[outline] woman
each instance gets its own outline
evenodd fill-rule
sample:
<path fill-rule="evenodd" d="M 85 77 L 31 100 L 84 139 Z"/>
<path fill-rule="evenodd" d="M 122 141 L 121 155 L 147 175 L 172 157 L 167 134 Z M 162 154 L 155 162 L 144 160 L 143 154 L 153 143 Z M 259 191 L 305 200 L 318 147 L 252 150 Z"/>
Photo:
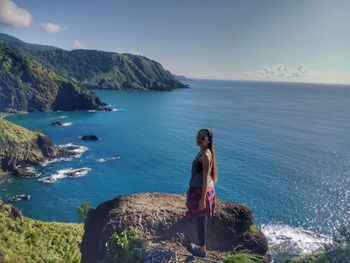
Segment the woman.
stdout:
<path fill-rule="evenodd" d="M 213 141 L 213 134 L 211 130 L 207 128 L 200 129 L 196 136 L 197 144 L 200 148 L 199 152 L 192 163 L 192 174 L 189 185 L 189 188 L 187 192 L 187 200 L 186 205 L 188 209 L 187 214 L 187 218 L 190 219 L 196 218 L 199 246 L 191 243 L 190 248 L 193 254 L 197 256 L 204 257 L 206 256 L 206 247 L 205 243 L 206 233 L 206 225 L 207 217 L 212 218 L 215 211 L 216 198 L 215 194 L 214 185 L 217 180 L 217 175 L 216 162 Z"/>

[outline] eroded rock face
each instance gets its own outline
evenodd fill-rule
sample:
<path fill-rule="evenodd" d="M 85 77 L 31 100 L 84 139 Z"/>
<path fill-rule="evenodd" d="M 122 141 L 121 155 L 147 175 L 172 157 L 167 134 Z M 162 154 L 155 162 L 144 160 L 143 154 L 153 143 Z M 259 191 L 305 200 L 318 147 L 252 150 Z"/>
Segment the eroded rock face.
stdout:
<path fill-rule="evenodd" d="M 81 246 L 82 258 L 82 262 L 96 262 L 105 255 L 105 244 L 110 236 L 115 232 L 119 233 L 124 229 L 128 227 L 135 227 L 143 232 L 145 238 L 154 242 L 158 242 L 162 240 L 174 242 L 179 242 L 186 247 L 191 242 L 197 243 L 197 236 L 196 225 L 194 220 L 189 221 L 185 216 L 186 210 L 185 202 L 186 196 L 182 195 L 158 193 L 142 193 L 121 196 L 101 204 L 95 209 L 91 209 L 88 214 L 85 224 L 85 232 Z M 247 249 L 264 256 L 267 252 L 268 248 L 267 240 L 260 230 L 250 231 L 249 229 L 253 222 L 253 215 L 250 209 L 237 203 L 229 202 L 218 202 L 216 214 L 213 219 L 209 220 L 207 226 L 207 245 L 208 249 L 223 251 L 231 251 L 235 249 Z"/>
<path fill-rule="evenodd" d="M 75 154 L 66 149 L 62 149 L 54 145 L 48 137 L 41 133 L 32 131 L 3 119 L 0 119 L 0 172 L 8 172 L 25 177 L 34 177 L 38 176 L 37 172 L 32 169 L 27 169 L 32 165 L 38 165 L 48 160 L 61 157 L 69 157 Z"/>
<path fill-rule="evenodd" d="M 58 157 L 60 153 L 58 147 L 54 146 L 47 136 L 42 135 L 38 135 L 36 139 L 25 142 L 13 143 L 15 142 L 1 143 L 0 146 L 1 146 L 0 153 L 0 168 L 4 171 L 9 171 L 17 173 L 22 176 L 24 170 L 17 166 L 22 165 L 29 165 L 33 164 L 35 165 L 49 158 L 53 158 Z"/>

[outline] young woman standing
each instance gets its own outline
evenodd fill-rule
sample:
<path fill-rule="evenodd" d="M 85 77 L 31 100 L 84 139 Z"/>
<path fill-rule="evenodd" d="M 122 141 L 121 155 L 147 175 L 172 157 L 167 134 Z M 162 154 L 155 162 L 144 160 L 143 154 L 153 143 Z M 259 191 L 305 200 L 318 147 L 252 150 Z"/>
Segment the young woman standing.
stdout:
<path fill-rule="evenodd" d="M 188 209 L 187 214 L 187 218 L 191 220 L 191 219 L 195 218 L 197 222 L 197 227 L 199 246 L 191 243 L 190 248 L 193 254 L 197 256 L 204 257 L 206 256 L 206 247 L 205 243 L 206 233 L 206 225 L 207 217 L 212 218 L 215 211 L 216 198 L 214 185 L 217 181 L 217 174 L 215 154 L 213 143 L 213 134 L 211 130 L 207 128 L 200 129 L 196 136 L 197 144 L 200 148 L 199 152 L 192 163 L 192 173 L 187 194 L 187 200 L 186 205 Z"/>

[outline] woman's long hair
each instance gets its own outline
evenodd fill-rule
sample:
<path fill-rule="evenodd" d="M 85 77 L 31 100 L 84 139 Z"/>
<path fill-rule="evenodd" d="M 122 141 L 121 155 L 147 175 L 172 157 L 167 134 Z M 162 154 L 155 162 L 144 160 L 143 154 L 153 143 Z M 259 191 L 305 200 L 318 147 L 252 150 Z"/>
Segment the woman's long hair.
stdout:
<path fill-rule="evenodd" d="M 203 128 L 208 131 L 210 141 L 208 145 L 208 147 L 210 150 L 212 154 L 212 167 L 211 176 L 212 180 L 216 183 L 218 179 L 217 170 L 217 165 L 215 155 L 215 151 L 213 143 L 213 135 L 212 131 L 208 128 Z"/>
<path fill-rule="evenodd" d="M 213 164 L 212 168 L 211 175 L 212 180 L 216 183 L 218 179 L 217 170 L 217 166 L 216 162 L 214 146 L 212 142 L 213 141 L 211 141 L 208 146 L 208 147 L 210 150 L 212 154 L 212 160 Z"/>

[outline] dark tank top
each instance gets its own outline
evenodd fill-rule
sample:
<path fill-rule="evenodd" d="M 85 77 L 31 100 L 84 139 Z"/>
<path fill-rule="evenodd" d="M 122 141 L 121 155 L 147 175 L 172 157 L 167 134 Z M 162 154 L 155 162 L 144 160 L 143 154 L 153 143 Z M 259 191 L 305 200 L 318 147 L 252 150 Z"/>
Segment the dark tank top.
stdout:
<path fill-rule="evenodd" d="M 198 160 L 204 152 L 201 150 L 192 162 L 192 170 L 190 182 L 190 186 L 198 187 L 202 187 L 203 185 L 203 169 L 202 162 Z M 214 185 L 214 183 L 211 177 L 212 176 L 208 176 L 208 187 L 213 187 Z M 209 171 L 209 175 L 211 174 L 212 164 L 212 160 L 210 163 Z"/>

